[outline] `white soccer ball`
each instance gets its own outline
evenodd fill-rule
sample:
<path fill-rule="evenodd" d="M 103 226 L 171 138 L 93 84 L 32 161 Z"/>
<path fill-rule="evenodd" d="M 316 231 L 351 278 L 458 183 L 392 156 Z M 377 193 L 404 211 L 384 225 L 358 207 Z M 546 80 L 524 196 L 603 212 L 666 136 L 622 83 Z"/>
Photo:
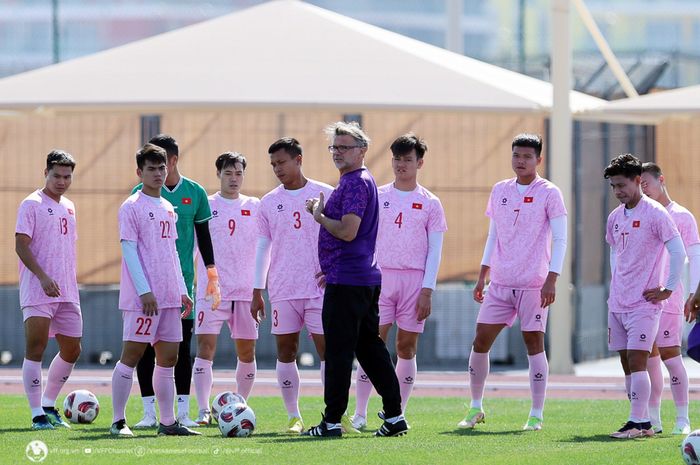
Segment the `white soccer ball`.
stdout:
<path fill-rule="evenodd" d="M 695 430 L 688 435 L 682 442 L 680 448 L 682 457 L 687 465 L 700 465 L 700 430 Z"/>
<path fill-rule="evenodd" d="M 255 415 L 252 409 L 248 405 L 241 403 L 229 403 L 220 411 L 218 423 L 219 428 L 223 437 L 246 437 L 251 435 L 255 429 L 256 421 Z"/>
<path fill-rule="evenodd" d="M 230 391 L 224 391 L 216 396 L 212 402 L 211 410 L 213 418 L 218 422 L 219 415 L 224 406 L 230 403 L 238 403 L 247 404 L 245 398 L 238 393 L 234 393 Z"/>
<path fill-rule="evenodd" d="M 77 390 L 68 394 L 64 401 L 63 406 L 64 416 L 72 423 L 77 423 L 88 424 L 93 422 L 97 417 L 99 413 L 99 404 L 98 400 L 94 394 L 87 390 Z"/>

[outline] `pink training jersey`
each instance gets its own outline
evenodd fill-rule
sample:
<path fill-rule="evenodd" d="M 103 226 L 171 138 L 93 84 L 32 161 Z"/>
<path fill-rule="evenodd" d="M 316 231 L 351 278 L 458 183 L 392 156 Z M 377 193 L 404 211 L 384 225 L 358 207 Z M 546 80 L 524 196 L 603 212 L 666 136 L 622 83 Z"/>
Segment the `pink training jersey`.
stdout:
<path fill-rule="evenodd" d="M 610 213 L 607 222 L 606 242 L 613 247 L 615 255 L 615 268 L 612 274 L 608 302 L 609 310 L 614 313 L 623 313 L 632 311 L 638 308 L 661 309 L 662 304 L 653 304 L 644 299 L 643 294 L 645 290 L 663 285 L 662 275 L 664 270 L 663 257 L 666 242 L 680 235 L 669 214 L 661 204 L 643 195 L 635 208 L 628 212 L 629 216 L 625 215 L 625 205 L 621 204 Z"/>
<path fill-rule="evenodd" d="M 401 269 L 424 270 L 428 252 L 428 234 L 435 232 L 446 232 L 447 226 L 444 211 L 440 201 L 436 196 L 419 184 L 412 192 L 405 194 L 399 191 L 390 183 L 378 188 L 379 214 L 379 222 L 376 248 L 378 265 L 383 269 Z"/>
<path fill-rule="evenodd" d="M 567 214 L 562 195 L 558 187 L 546 179 L 537 176 L 524 192 L 520 193 L 516 184 L 516 178 L 501 181 L 493 187 L 485 213 L 495 223 L 497 236 L 495 245 L 490 258 L 490 272 L 491 282 L 512 289 L 530 290 L 541 289 L 549 272 L 551 253 L 551 235 L 550 220 Z"/>
<path fill-rule="evenodd" d="M 25 198 L 19 206 L 15 233 L 27 235 L 32 239 L 29 247 L 37 262 L 46 274 L 58 284 L 61 293 L 60 297 L 50 297 L 45 294 L 38 278 L 19 260 L 20 307 L 36 306 L 48 303 L 68 302 L 79 304 L 79 297 L 76 272 L 76 244 L 77 238 L 75 206 L 68 198 L 61 197 L 59 204 L 41 191 L 37 190 Z"/>
<path fill-rule="evenodd" d="M 687 253 L 690 246 L 700 243 L 697 224 L 693 215 L 684 207 L 674 202 L 670 202 L 666 207 L 679 232 Z M 671 295 L 664 303 L 663 309 L 664 313 L 682 314 L 685 301 L 685 290 L 681 279 Z M 662 276 L 662 282 L 665 283 L 670 270 L 670 256 L 664 247 L 664 265 Z"/>
<path fill-rule="evenodd" d="M 180 308 L 182 304 L 180 287 L 181 275 L 175 242 L 177 238 L 176 223 L 177 218 L 172 204 L 163 198 L 152 198 L 139 191 L 126 199 L 119 209 L 118 218 L 120 234 L 120 240 L 133 241 L 137 242 L 138 255 L 147 281 L 160 309 L 169 308 Z M 119 309 L 133 311 L 142 310 L 141 300 L 135 288 L 125 262 L 122 257 L 119 303 Z"/>
<path fill-rule="evenodd" d="M 256 243 L 258 235 L 258 228 L 257 221 L 260 202 L 258 198 L 241 195 L 235 200 L 227 199 L 217 193 L 208 197 L 212 217 L 209 221 L 209 229 L 214 252 L 214 257 L 219 276 L 219 281 L 222 301 L 251 301 L 254 282 Z M 197 265 L 197 294 L 200 298 L 206 294 L 206 288 L 208 281 L 206 269 L 201 254 L 198 254 Z"/>
<path fill-rule="evenodd" d="M 318 255 L 318 235 L 320 226 L 306 210 L 306 199 L 319 198 L 319 193 L 323 191 L 326 201 L 334 188 L 326 184 L 308 179 L 306 185 L 295 194 L 291 194 L 281 185 L 267 194 L 261 199 L 258 223 L 259 227 L 259 235 L 271 240 L 271 257 L 268 278 L 268 289 L 271 302 L 296 299 L 308 299 L 322 296 L 323 290 L 318 287 L 315 276 L 320 270 Z"/>

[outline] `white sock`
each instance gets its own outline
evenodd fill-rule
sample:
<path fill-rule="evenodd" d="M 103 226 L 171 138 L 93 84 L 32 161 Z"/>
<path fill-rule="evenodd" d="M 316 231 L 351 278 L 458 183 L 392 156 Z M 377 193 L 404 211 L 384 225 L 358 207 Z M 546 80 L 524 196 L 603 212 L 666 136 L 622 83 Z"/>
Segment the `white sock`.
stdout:
<path fill-rule="evenodd" d="M 686 424 L 690 424 L 688 414 L 688 405 L 683 405 L 685 406 L 677 406 L 676 409 L 676 421 L 678 422 L 679 420 L 685 422 Z"/>
<path fill-rule="evenodd" d="M 189 395 L 177 395 L 177 417 L 189 417 Z"/>
<path fill-rule="evenodd" d="M 144 416 L 156 417 L 156 410 L 155 406 L 156 404 L 156 400 L 155 396 L 147 396 L 142 398 L 143 408 L 144 412 Z"/>
<path fill-rule="evenodd" d="M 472 399 L 471 401 L 470 408 L 475 408 L 482 409 L 482 399 Z"/>
<path fill-rule="evenodd" d="M 660 406 L 649 406 L 648 409 L 649 410 L 650 420 L 653 425 L 657 425 L 661 424 L 660 413 Z"/>
<path fill-rule="evenodd" d="M 385 419 L 385 421 L 391 424 L 393 424 L 397 423 L 397 422 L 405 419 L 403 415 L 399 415 L 399 416 L 388 418 Z"/>

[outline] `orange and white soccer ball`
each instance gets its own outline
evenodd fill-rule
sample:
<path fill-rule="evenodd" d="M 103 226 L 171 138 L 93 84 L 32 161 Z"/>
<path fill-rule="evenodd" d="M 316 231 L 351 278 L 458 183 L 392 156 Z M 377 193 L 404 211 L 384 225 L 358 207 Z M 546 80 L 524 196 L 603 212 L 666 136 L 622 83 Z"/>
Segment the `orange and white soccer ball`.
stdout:
<path fill-rule="evenodd" d="M 688 435 L 682 442 L 680 447 L 682 456 L 686 464 L 691 465 L 700 465 L 700 430 L 695 430 Z"/>
<path fill-rule="evenodd" d="M 97 417 L 99 413 L 99 403 L 95 395 L 91 392 L 87 390 L 77 390 L 68 394 L 64 401 L 63 408 L 64 416 L 72 423 L 77 423 L 88 424 L 93 422 Z"/>

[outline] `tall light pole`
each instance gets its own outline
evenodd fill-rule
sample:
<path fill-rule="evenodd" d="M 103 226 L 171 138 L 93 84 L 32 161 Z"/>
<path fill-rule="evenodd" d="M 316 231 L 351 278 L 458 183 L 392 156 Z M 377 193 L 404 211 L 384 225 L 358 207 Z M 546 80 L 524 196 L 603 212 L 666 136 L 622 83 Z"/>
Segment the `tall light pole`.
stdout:
<path fill-rule="evenodd" d="M 51 0 L 52 4 L 52 53 L 53 63 L 57 63 L 60 61 L 59 46 L 60 34 L 59 30 L 58 7 L 58 0 Z"/>
<path fill-rule="evenodd" d="M 570 105 L 570 96 L 572 76 L 570 26 L 570 0 L 551 0 L 551 15 L 552 73 L 553 102 L 551 114 L 549 150 L 551 172 L 549 177 L 561 190 L 565 204 L 568 210 L 568 248 L 561 274 L 557 281 L 555 303 L 550 307 L 549 316 L 550 325 L 549 332 L 550 349 L 548 354 L 551 373 L 559 374 L 573 374 L 572 346 L 573 324 L 575 305 L 572 281 L 572 260 L 574 221 L 572 179 L 573 168 L 572 145 L 572 119 Z"/>

